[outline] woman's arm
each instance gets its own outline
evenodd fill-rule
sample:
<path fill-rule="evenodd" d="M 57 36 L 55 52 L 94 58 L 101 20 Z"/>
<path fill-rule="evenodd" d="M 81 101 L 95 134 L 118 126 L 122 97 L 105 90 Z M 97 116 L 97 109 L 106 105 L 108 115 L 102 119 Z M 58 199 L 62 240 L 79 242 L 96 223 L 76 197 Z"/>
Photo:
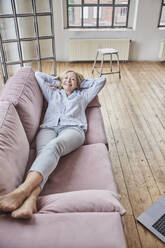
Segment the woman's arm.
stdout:
<path fill-rule="evenodd" d="M 87 104 L 93 100 L 94 98 L 104 86 L 106 82 L 106 78 L 105 78 L 102 77 L 93 79 L 85 80 L 80 84 L 80 89 L 85 89 L 83 90 L 82 90 L 82 94 L 83 94 L 86 100 L 86 102 Z"/>
<path fill-rule="evenodd" d="M 40 87 L 43 94 L 47 101 L 49 100 L 53 92 L 53 91 L 50 86 L 59 86 L 60 84 L 60 83 L 57 79 L 56 77 L 48 75 L 48 74 L 40 72 L 35 72 L 35 76 L 38 83 Z"/>

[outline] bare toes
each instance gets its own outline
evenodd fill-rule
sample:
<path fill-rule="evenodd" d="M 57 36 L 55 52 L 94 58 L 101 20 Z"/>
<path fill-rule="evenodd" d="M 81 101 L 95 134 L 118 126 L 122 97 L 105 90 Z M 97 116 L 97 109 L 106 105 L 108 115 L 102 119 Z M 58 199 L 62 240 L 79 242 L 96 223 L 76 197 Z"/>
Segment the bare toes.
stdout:
<path fill-rule="evenodd" d="M 4 200 L 5 201 L 1 201 L 0 204 L 0 211 L 6 212 L 10 212 L 13 211 L 17 208 L 17 205 L 13 203 L 10 203 L 10 204 Z"/>
<path fill-rule="evenodd" d="M 35 213 L 37 212 L 36 203 L 36 202 L 31 199 L 33 198 L 28 198 L 23 204 L 23 205 L 11 213 L 11 216 L 14 218 L 24 219 L 28 219 L 32 218 L 34 212 Z"/>
<path fill-rule="evenodd" d="M 11 202 L 7 200 L 9 199 L 3 199 L 5 200 L 1 201 L 0 206 L 0 211 L 7 212 L 11 212 L 15 210 L 17 207 L 18 209 L 19 203 L 20 202 Z"/>
<path fill-rule="evenodd" d="M 29 210 L 23 209 L 25 210 L 19 210 L 13 211 L 11 215 L 13 218 L 24 219 L 28 219 L 32 218 L 33 212 Z"/>
<path fill-rule="evenodd" d="M 17 190 L 14 191 L 10 193 L 0 197 L 0 211 L 7 212 L 11 212 L 17 209 L 22 204 L 26 197 L 26 194 L 25 196 L 24 192 Z"/>

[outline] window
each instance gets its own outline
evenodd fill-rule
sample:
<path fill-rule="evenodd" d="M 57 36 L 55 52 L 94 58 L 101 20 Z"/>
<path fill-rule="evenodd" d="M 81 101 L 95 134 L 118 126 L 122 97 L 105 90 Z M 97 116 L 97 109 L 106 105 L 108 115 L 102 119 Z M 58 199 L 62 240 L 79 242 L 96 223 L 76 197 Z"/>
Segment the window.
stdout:
<path fill-rule="evenodd" d="M 7 0 L 5 1 L 0 1 L 0 59 L 2 71 L 3 78 L 4 82 L 8 79 L 8 76 L 11 76 L 20 66 L 29 65 L 29 63 L 37 62 L 39 71 L 42 71 L 42 61 L 48 60 L 53 62 L 54 68 L 54 74 L 56 74 L 55 46 L 54 41 L 54 32 L 53 13 L 53 9 L 52 0 L 46 1 L 45 2 L 44 8 L 42 8 L 41 0 L 35 0 L 27 1 L 26 6 L 22 0 Z M 48 47 L 49 49 L 45 49 Z"/>
<path fill-rule="evenodd" d="M 101 28 L 123 28 L 128 27 L 128 19 L 130 0 L 67 0 L 67 28 Z"/>
<path fill-rule="evenodd" d="M 158 27 L 165 27 L 165 0 L 162 0 L 161 7 L 160 15 L 159 20 Z"/>

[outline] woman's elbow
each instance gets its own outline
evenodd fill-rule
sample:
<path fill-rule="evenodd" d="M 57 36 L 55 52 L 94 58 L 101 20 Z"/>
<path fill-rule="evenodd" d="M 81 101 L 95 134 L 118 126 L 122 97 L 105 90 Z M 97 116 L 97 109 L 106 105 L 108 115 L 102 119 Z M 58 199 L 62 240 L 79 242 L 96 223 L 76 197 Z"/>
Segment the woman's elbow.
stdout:
<path fill-rule="evenodd" d="M 106 82 L 106 78 L 104 76 L 103 79 L 104 85 Z"/>
<path fill-rule="evenodd" d="M 35 77 L 38 83 L 42 82 L 44 79 L 42 75 L 42 73 L 37 71 L 36 73 L 35 71 Z"/>
<path fill-rule="evenodd" d="M 106 78 L 104 76 L 101 81 L 102 86 L 104 86 L 106 82 Z"/>
<path fill-rule="evenodd" d="M 38 70 L 36 73 L 35 71 L 35 76 L 36 78 L 40 77 L 40 72 Z"/>

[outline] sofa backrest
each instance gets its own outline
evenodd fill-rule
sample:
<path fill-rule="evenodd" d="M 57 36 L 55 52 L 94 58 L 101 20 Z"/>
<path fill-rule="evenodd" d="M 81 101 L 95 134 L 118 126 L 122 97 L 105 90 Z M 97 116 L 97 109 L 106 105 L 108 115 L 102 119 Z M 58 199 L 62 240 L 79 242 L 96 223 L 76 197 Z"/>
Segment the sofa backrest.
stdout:
<path fill-rule="evenodd" d="M 15 107 L 18 112 L 19 116 L 21 120 L 26 133 L 28 139 L 30 143 L 31 143 L 38 129 L 40 121 L 43 104 L 43 97 L 39 87 L 35 78 L 35 74 L 34 70 L 30 67 L 22 67 L 15 75 L 10 78 L 9 79 L 3 88 L 1 92 L 0 99 L 2 101 L 7 101 L 14 104 Z"/>
<path fill-rule="evenodd" d="M 98 96 L 97 96 L 88 104 L 88 108 L 91 107 L 101 107 L 101 104 L 100 104 Z"/>
<path fill-rule="evenodd" d="M 5 102 L 0 102 L 0 195 L 11 191 L 15 188 L 22 182 L 24 175 L 28 159 L 29 153 L 29 143 L 27 139 L 26 134 L 23 127 L 17 112 L 13 104 L 3 101 Z"/>

